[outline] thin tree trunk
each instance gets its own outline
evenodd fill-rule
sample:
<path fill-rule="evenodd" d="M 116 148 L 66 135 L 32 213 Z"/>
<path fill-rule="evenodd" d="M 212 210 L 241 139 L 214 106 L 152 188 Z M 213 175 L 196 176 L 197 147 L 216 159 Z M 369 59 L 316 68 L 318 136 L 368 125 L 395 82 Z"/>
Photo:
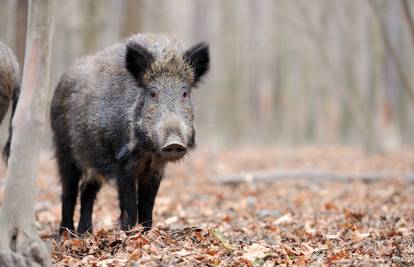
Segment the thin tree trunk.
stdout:
<path fill-rule="evenodd" d="M 23 66 L 25 53 L 26 35 L 27 32 L 28 2 L 27 0 L 17 0 L 17 10 L 15 24 L 16 24 L 15 41 L 15 47 L 16 55 L 18 59 L 19 65 Z"/>
<path fill-rule="evenodd" d="M 406 21 L 408 25 L 410 32 L 411 40 L 414 47 L 414 21 L 413 16 L 411 13 L 411 9 L 410 5 L 409 0 L 401 0 Z"/>
<path fill-rule="evenodd" d="M 375 140 L 376 136 L 369 135 L 369 126 L 370 117 L 366 115 L 363 108 L 364 104 L 357 98 L 353 95 L 349 88 L 346 88 L 346 78 L 341 73 L 345 71 L 341 69 L 345 64 L 341 62 L 341 64 L 337 65 L 330 55 L 329 50 L 330 48 L 324 34 L 321 24 L 316 27 L 312 21 L 309 7 L 304 4 L 308 2 L 296 0 L 295 3 L 307 26 L 307 32 L 312 41 L 317 49 L 319 49 L 320 60 L 327 73 L 330 73 L 326 77 L 329 87 L 337 87 L 334 97 L 336 98 L 343 99 L 346 108 L 348 108 L 357 128 L 362 135 L 364 143 L 369 150 L 373 145 L 367 145 L 370 144 L 378 144 L 378 140 Z M 340 30 L 339 34 L 343 35 L 346 34 L 345 28 L 338 25 Z M 325 1 L 325 8 L 330 8 L 326 4 L 331 3 Z M 342 51 L 337 51 L 342 55 Z M 324 11 L 328 13 L 331 11 Z"/>
<path fill-rule="evenodd" d="M 369 2 L 376 18 L 381 31 L 381 35 L 386 49 L 394 63 L 397 73 L 406 92 L 407 96 L 410 100 L 413 105 L 414 103 L 414 90 L 411 86 L 410 81 L 407 74 L 404 70 L 403 65 L 399 57 L 395 47 L 393 46 L 388 32 L 386 27 L 386 23 L 383 18 L 379 7 L 375 1 L 372 0 Z"/>
<path fill-rule="evenodd" d="M 122 11 L 124 15 L 123 18 L 122 24 L 121 35 L 122 37 L 126 37 L 139 32 L 143 31 L 142 24 L 143 19 L 142 16 L 143 12 L 142 7 L 143 7 L 142 0 L 125 0 L 124 3 L 124 10 Z"/>
<path fill-rule="evenodd" d="M 17 1 L 15 0 L 2 0 L 4 1 L 0 1 L 0 25 L 2 25 L 1 29 L 0 30 L 1 36 L 3 36 L 3 40 L 2 41 L 9 46 L 9 47 L 14 48 L 16 43 L 15 40 L 16 24 L 14 23 L 16 14 L 17 5 Z"/>
<path fill-rule="evenodd" d="M 15 129 L 12 143 L 4 195 L 3 207 L 0 213 L 0 266 L 50 266 L 47 250 L 37 233 L 34 226 L 35 217 L 34 208 L 35 179 L 37 171 L 41 136 L 44 130 L 49 84 L 50 62 L 53 15 L 52 17 L 53 0 L 30 0 L 29 5 L 29 12 L 26 48 L 21 95 L 13 121 Z"/>

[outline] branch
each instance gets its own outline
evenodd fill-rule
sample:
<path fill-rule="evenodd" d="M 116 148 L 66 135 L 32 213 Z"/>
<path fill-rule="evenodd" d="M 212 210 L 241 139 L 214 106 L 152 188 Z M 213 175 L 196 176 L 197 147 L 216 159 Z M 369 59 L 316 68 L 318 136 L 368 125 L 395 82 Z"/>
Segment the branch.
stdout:
<path fill-rule="evenodd" d="M 253 172 L 239 173 L 220 176 L 212 180 L 215 182 L 225 184 L 238 184 L 244 182 L 272 182 L 284 180 L 301 179 L 311 180 L 316 182 L 325 181 L 347 181 L 354 180 L 373 181 L 388 178 L 402 176 L 395 173 L 389 172 L 376 172 L 354 173 L 333 172 L 311 169 L 309 170 L 274 170 Z M 414 173 L 403 176 L 404 179 L 410 181 L 414 181 Z"/>

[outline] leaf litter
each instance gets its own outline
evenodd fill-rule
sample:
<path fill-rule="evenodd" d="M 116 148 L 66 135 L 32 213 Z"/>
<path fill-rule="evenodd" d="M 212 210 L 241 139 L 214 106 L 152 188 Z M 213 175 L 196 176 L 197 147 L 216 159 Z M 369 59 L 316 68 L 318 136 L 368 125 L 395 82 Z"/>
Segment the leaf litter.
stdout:
<path fill-rule="evenodd" d="M 180 164 L 169 167 L 158 196 L 154 210 L 154 228 L 144 234 L 140 225 L 128 232 L 120 232 L 117 220 L 119 214 L 116 191 L 112 183 L 105 185 L 99 194 L 94 210 L 94 233 L 81 236 L 67 233 L 59 238 L 57 233 L 60 217 L 59 185 L 55 164 L 49 155 L 43 156 L 38 181 L 38 192 L 36 204 L 36 224 L 41 236 L 50 246 L 53 263 L 57 266 L 213 266 L 335 265 L 414 265 L 414 182 L 401 179 L 414 171 L 414 152 L 408 150 L 376 155 L 367 155 L 356 149 L 345 147 L 319 147 L 289 148 L 271 147 L 221 151 L 198 150 Z M 393 173 L 392 177 L 367 182 L 363 180 L 337 181 L 308 181 L 304 179 L 289 179 L 263 183 L 242 182 L 238 184 L 224 185 L 213 181 L 213 177 L 230 173 L 271 169 L 306 170 L 310 167 L 328 171 L 343 171 L 357 173 L 380 171 Z M 79 220 L 79 206 L 74 219 Z M 1 169 L 0 176 L 4 178 L 5 170 Z"/>

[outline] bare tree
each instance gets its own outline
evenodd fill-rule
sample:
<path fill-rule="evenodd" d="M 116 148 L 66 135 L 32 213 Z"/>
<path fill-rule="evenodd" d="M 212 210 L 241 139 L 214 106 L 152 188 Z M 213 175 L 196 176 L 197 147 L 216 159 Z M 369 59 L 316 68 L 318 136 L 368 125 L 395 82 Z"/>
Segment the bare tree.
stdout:
<path fill-rule="evenodd" d="M 16 34 L 15 38 L 16 46 L 16 51 L 19 62 L 22 66 L 24 61 L 25 49 L 26 38 L 28 19 L 28 1 L 26 0 L 18 0 L 17 8 L 16 21 Z"/>
<path fill-rule="evenodd" d="M 14 35 L 16 31 L 16 24 L 14 23 L 16 12 L 17 5 L 17 1 L 15 0 L 4 0 L 0 2 L 0 25 L 4 25 L 0 30 L 5 37 L 3 41 L 5 43 L 10 47 L 14 47 L 15 43 L 15 37 Z"/>
<path fill-rule="evenodd" d="M 411 13 L 411 9 L 410 4 L 408 0 L 401 0 L 405 18 L 408 25 L 410 31 L 410 35 L 413 46 L 414 44 L 414 19 L 412 14 Z"/>
<path fill-rule="evenodd" d="M 125 15 L 123 16 L 122 35 L 124 37 L 129 36 L 135 33 L 142 31 L 142 13 L 144 13 L 142 10 L 142 0 L 136 0 L 132 1 L 130 0 L 126 0 L 124 4 L 124 10 L 122 11 Z"/>
<path fill-rule="evenodd" d="M 35 217 L 34 208 L 35 179 L 37 171 L 41 137 L 45 123 L 48 92 L 49 88 L 50 59 L 52 35 L 52 16 L 53 0 L 30 0 L 29 5 L 29 12 L 26 51 L 23 74 L 22 91 L 13 122 L 15 130 L 11 147 L 11 154 L 4 194 L 3 206 L 0 212 L 0 266 L 50 266 L 47 250 L 37 233 L 34 226 Z"/>
<path fill-rule="evenodd" d="M 369 2 L 380 28 L 382 38 L 387 52 L 394 63 L 397 74 L 406 92 L 407 96 L 414 105 L 414 90 L 411 85 L 410 80 L 407 73 L 405 72 L 404 67 L 398 55 L 396 48 L 393 46 L 391 38 L 388 29 L 387 31 L 387 26 L 386 22 L 383 17 L 379 6 L 377 2 L 373 0 Z"/>

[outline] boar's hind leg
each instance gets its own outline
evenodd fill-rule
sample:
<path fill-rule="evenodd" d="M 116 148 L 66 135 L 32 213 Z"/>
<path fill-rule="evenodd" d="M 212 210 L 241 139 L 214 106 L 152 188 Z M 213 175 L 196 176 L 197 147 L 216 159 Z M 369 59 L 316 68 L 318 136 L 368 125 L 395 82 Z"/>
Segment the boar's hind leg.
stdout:
<path fill-rule="evenodd" d="M 135 176 L 130 174 L 130 172 L 123 170 L 117 175 L 118 194 L 121 213 L 120 217 L 121 229 L 126 231 L 135 226 L 137 218 L 137 211 L 136 206 L 137 204 Z"/>
<path fill-rule="evenodd" d="M 139 222 L 144 228 L 145 231 L 151 229 L 152 225 L 152 218 L 153 208 L 155 200 L 160 184 L 161 180 L 161 176 L 157 174 L 153 174 L 148 177 L 143 177 L 139 180 L 138 191 L 138 202 Z"/>
<path fill-rule="evenodd" d="M 97 194 L 101 186 L 98 180 L 93 180 L 81 186 L 81 196 L 80 200 L 81 204 L 80 218 L 77 231 L 79 234 L 83 234 L 87 232 L 92 232 L 92 215 L 94 202 Z"/>
<path fill-rule="evenodd" d="M 3 89 L 0 85 L 0 125 L 2 121 L 7 112 L 9 105 L 9 103 L 10 99 L 4 95 L 2 94 Z"/>
<path fill-rule="evenodd" d="M 56 153 L 58 164 L 59 171 L 61 179 L 62 187 L 62 219 L 60 227 L 60 235 L 67 229 L 73 232 L 74 228 L 73 216 L 78 192 L 78 186 L 81 174 L 81 172 L 76 165 L 69 154 L 68 151 L 63 149 L 57 145 L 56 148 Z"/>
<path fill-rule="evenodd" d="M 3 150 L 3 158 L 6 164 L 10 155 L 11 143 L 11 141 L 13 133 L 12 122 L 17 105 L 20 93 L 20 86 L 16 87 L 14 91 L 13 90 L 12 109 L 10 118 L 9 131 L 9 135 L 6 143 Z M 1 120 L 0 118 L 0 122 L 1 124 Z M 1 114 L 0 116 L 1 119 Z M 0 102 L 1 104 L 1 100 Z"/>

